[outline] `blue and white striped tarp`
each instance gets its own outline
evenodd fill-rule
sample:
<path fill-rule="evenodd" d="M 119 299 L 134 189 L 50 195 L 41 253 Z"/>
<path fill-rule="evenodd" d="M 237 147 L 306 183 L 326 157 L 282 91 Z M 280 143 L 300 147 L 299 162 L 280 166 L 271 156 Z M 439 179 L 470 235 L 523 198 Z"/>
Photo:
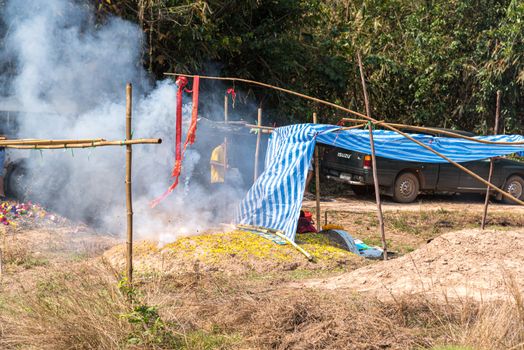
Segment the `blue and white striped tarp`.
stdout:
<path fill-rule="evenodd" d="M 270 138 L 265 163 L 265 169 L 240 203 L 236 215 L 236 223 L 254 225 L 283 231 L 293 241 L 295 237 L 296 227 L 302 203 L 308 169 L 316 142 L 323 144 L 360 152 L 370 154 L 369 132 L 365 130 L 340 130 L 339 126 L 314 124 L 298 124 L 275 129 Z M 479 143 L 463 139 L 440 137 L 416 134 L 409 134 L 415 139 L 437 151 L 456 162 L 472 161 L 524 151 L 524 145 L 496 145 Z M 406 161 L 434 163 L 445 163 L 445 160 L 395 132 L 383 130 L 373 131 L 376 156 Z M 477 136 L 476 139 L 504 142 L 524 142 L 524 137 L 519 135 L 496 135 L 494 136 Z"/>

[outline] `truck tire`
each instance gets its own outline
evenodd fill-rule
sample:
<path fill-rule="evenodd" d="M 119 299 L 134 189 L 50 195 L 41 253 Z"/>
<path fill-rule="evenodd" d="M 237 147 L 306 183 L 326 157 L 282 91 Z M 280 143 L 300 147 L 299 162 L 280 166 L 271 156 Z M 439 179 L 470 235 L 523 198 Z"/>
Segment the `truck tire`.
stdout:
<path fill-rule="evenodd" d="M 417 198 L 419 191 L 420 185 L 418 177 L 414 174 L 410 172 L 406 172 L 399 174 L 395 181 L 393 192 L 393 201 L 401 203 L 408 203 L 412 202 Z"/>
<path fill-rule="evenodd" d="M 522 177 L 517 175 L 515 175 L 508 178 L 504 186 L 503 190 L 510 193 L 511 195 L 520 200 L 524 200 L 524 181 Z M 504 197 L 502 199 L 504 203 L 511 204 L 516 204 L 516 202 L 508 198 Z"/>
<path fill-rule="evenodd" d="M 24 161 L 17 161 L 19 162 L 14 162 L 8 165 L 4 178 L 4 193 L 9 197 L 16 199 L 20 201 L 25 201 L 27 196 L 28 181 L 27 180 L 27 171 Z"/>

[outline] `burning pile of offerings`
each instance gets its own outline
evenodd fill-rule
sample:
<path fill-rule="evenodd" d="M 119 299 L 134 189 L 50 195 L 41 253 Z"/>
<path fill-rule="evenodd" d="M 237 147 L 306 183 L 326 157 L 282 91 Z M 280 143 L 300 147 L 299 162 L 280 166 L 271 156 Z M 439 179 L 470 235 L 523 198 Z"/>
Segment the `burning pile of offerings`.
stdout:
<path fill-rule="evenodd" d="M 5 200 L 0 202 L 0 225 L 9 225 L 15 227 L 19 225 L 29 225 L 39 223 L 47 223 L 51 222 L 56 223 L 61 220 L 57 215 L 50 213 L 44 208 L 31 202 L 22 203 L 11 200 Z"/>

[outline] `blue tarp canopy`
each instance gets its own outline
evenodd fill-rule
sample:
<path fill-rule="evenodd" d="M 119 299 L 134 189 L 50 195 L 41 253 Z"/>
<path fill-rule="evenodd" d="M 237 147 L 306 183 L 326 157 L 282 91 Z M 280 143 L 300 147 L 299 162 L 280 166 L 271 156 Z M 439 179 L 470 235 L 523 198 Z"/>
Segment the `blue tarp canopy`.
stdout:
<path fill-rule="evenodd" d="M 298 124 L 275 129 L 270 138 L 265 163 L 265 169 L 253 185 L 239 205 L 236 215 L 236 223 L 266 227 L 283 231 L 292 241 L 295 237 L 297 222 L 301 208 L 308 170 L 316 143 L 338 147 L 367 154 L 371 154 L 368 130 L 340 130 L 339 126 L 314 124 Z M 416 134 L 409 134 L 415 139 L 428 146 L 456 162 L 466 162 L 511 154 L 524 151 L 524 144 L 502 145 L 486 144 L 458 138 L 438 137 Z M 433 163 L 443 163 L 447 161 L 403 136 L 391 131 L 377 130 L 373 131 L 376 156 L 406 161 Z M 495 135 L 493 136 L 477 136 L 476 139 L 501 142 L 524 143 L 524 137 L 519 135 Z"/>

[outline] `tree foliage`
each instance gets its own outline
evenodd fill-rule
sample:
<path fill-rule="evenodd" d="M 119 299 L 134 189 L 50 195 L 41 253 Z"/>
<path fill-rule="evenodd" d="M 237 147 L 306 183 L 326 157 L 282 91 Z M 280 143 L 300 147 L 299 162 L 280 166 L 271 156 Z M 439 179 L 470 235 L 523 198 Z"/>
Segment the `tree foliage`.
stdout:
<path fill-rule="evenodd" d="M 523 122 L 524 104 L 524 2 L 517 0 L 336 0 L 329 1 L 309 0 L 96 0 L 100 21 L 112 13 L 140 23 L 144 31 L 144 65 L 158 78 L 165 72 L 179 72 L 228 75 L 258 80 L 298 91 L 363 111 L 363 102 L 356 57 L 357 51 L 362 53 L 373 113 L 377 118 L 424 125 L 467 129 L 487 133 L 493 125 L 496 89 L 502 91 L 502 114 L 507 132 L 519 132 Z M 312 111 L 317 109 L 323 122 L 332 122 L 343 116 L 338 112 L 294 97 L 243 85 L 242 92 L 246 99 L 263 105 L 279 123 L 310 120 Z M 207 94 L 213 99 L 211 87 Z"/>

